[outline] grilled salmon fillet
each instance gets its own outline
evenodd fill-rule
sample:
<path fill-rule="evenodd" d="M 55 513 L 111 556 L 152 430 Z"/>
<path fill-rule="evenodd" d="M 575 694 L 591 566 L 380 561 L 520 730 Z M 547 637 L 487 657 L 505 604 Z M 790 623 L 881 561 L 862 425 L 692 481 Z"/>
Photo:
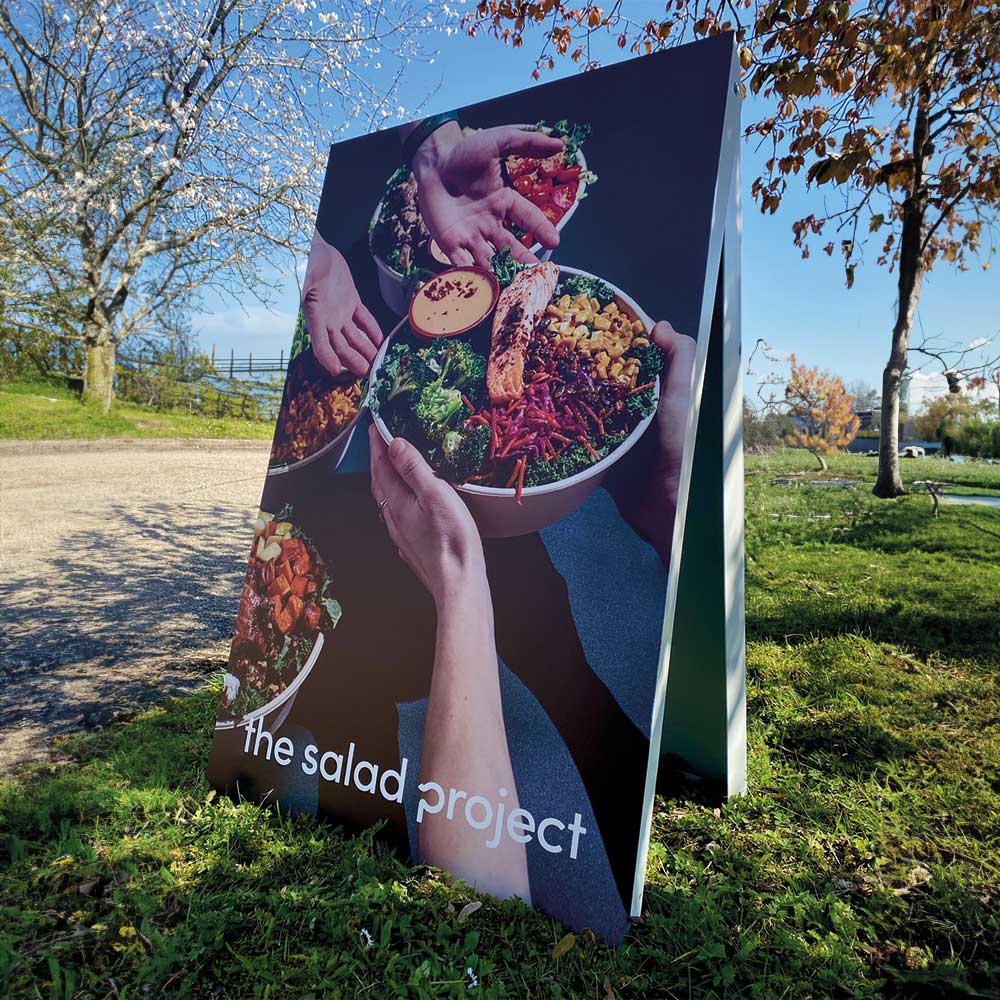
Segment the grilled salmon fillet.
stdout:
<path fill-rule="evenodd" d="M 521 271 L 509 286 L 500 293 L 492 324 L 492 340 L 486 379 L 491 403 L 503 403 L 520 398 L 523 394 L 525 357 L 532 334 L 555 290 L 559 273 L 558 266 L 551 262 L 544 262 Z"/>

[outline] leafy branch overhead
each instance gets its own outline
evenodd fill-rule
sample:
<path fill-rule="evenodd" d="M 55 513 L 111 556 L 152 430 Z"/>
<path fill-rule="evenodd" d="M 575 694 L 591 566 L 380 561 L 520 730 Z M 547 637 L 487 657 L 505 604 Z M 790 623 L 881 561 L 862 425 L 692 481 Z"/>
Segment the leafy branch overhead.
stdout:
<path fill-rule="evenodd" d="M 992 0 L 893 0 L 879 3 L 815 2 L 808 0 L 676 0 L 662 6 L 662 18 L 632 19 L 650 7 L 621 1 L 610 5 L 484 0 L 464 22 L 470 34 L 485 29 L 517 47 L 533 25 L 544 35 L 537 72 L 555 65 L 554 55 L 566 55 L 585 67 L 592 66 L 591 45 L 596 32 L 611 32 L 620 47 L 638 55 L 694 38 L 733 31 L 738 43 L 744 90 L 766 98 L 767 113 L 746 127 L 746 137 L 772 144 L 764 171 L 752 181 L 752 195 L 763 212 L 775 213 L 793 176 L 801 174 L 810 186 L 837 185 L 833 206 L 794 221 L 794 240 L 808 257 L 811 238 L 825 236 L 824 251 L 842 253 L 849 285 L 869 236 L 877 240 L 877 262 L 893 267 L 899 260 L 902 225 L 908 202 L 918 201 L 927 218 L 919 243 L 924 268 L 942 258 L 963 268 L 984 243 L 984 232 L 1000 208 L 1000 6 Z"/>

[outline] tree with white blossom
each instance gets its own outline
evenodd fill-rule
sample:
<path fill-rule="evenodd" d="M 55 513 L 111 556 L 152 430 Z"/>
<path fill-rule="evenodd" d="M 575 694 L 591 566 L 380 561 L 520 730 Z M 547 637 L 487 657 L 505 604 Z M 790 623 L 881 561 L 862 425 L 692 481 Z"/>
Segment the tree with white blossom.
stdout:
<path fill-rule="evenodd" d="M 0 311 L 23 332 L 69 331 L 86 345 L 85 395 L 107 409 L 113 397 L 116 348 L 124 339 L 155 327 L 160 316 L 208 288 L 236 293 L 246 289 L 266 299 L 269 275 L 289 270 L 289 256 L 307 249 L 329 143 L 348 127 L 372 128 L 407 116 L 396 95 L 404 66 L 427 56 L 423 44 L 430 32 L 449 25 L 455 15 L 443 0 L 396 0 L 390 9 L 375 0 L 73 0 L 17 0 L 0 3 L 0 221 L 5 230 Z"/>

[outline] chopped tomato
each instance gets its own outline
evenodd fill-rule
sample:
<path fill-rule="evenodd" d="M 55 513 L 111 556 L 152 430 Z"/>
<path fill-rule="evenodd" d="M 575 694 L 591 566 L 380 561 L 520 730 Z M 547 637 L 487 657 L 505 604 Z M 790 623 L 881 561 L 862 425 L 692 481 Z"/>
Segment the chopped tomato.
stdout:
<path fill-rule="evenodd" d="M 570 209 L 576 200 L 576 190 L 572 185 L 564 184 L 553 188 L 551 199 L 551 203 L 563 211 L 564 213 Z"/>
<path fill-rule="evenodd" d="M 513 186 L 521 195 L 527 196 L 533 187 L 534 182 L 533 177 L 529 174 L 523 174 L 511 179 Z"/>
<path fill-rule="evenodd" d="M 529 233 L 524 233 L 520 238 L 520 242 L 525 246 L 530 248 L 535 242 L 533 234 Z"/>
<path fill-rule="evenodd" d="M 565 213 L 555 206 L 551 204 L 544 205 L 546 206 L 541 206 L 543 213 L 553 224 L 557 224 L 561 219 Z"/>
<path fill-rule="evenodd" d="M 535 158 L 512 155 L 507 157 L 506 162 L 507 172 L 512 181 L 516 178 L 526 174 L 532 174 L 538 165 L 539 161 Z"/>
<path fill-rule="evenodd" d="M 552 191 L 551 187 L 537 184 L 527 196 L 528 200 L 538 207 L 543 208 L 550 203 Z"/>
<path fill-rule="evenodd" d="M 563 168 L 556 172 L 555 179 L 558 184 L 574 183 L 578 183 L 583 169 L 578 165 L 573 166 Z"/>

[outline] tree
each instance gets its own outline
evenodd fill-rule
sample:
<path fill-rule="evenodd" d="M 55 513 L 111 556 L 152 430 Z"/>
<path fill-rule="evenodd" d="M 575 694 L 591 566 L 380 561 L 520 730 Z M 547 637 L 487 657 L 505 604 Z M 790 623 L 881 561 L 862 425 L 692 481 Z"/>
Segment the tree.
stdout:
<path fill-rule="evenodd" d="M 878 391 L 864 380 L 856 379 L 847 386 L 847 390 L 854 398 L 856 411 L 874 410 L 878 408 L 880 398 Z"/>
<path fill-rule="evenodd" d="M 745 128 L 748 139 L 770 142 L 772 155 L 750 189 L 762 212 L 777 211 L 792 175 L 803 174 L 808 185 L 836 185 L 839 194 L 828 207 L 793 222 L 794 240 L 807 258 L 811 239 L 834 231 L 822 249 L 843 254 L 847 286 L 852 286 L 869 237 L 878 240 L 877 263 L 898 271 L 898 296 L 888 361 L 883 372 L 879 472 L 874 494 L 886 498 L 903 493 L 898 456 L 899 393 L 924 274 L 941 259 L 964 269 L 980 249 L 984 230 L 1000 211 L 1000 7 L 995 0 L 837 0 L 669 0 L 660 18 L 628 19 L 622 0 L 605 9 L 593 3 L 572 4 L 554 0 L 482 0 L 465 24 L 471 33 L 483 25 L 514 46 L 522 44 L 526 26 L 542 24 L 545 37 L 537 70 L 555 65 L 551 50 L 591 67 L 590 40 L 597 30 L 613 32 L 621 48 L 647 52 L 699 36 L 734 30 L 746 89 L 762 96 L 773 110 Z"/>
<path fill-rule="evenodd" d="M 107 408 L 112 400 L 116 347 L 122 340 L 156 326 L 157 318 L 209 286 L 232 293 L 247 290 L 266 300 L 274 270 L 288 271 L 288 254 L 305 250 L 330 137 L 348 121 L 372 125 L 403 112 L 394 99 L 395 82 L 380 93 L 376 78 L 382 59 L 399 65 L 420 55 L 419 37 L 450 13 L 432 0 L 402 0 L 389 12 L 367 0 L 345 0 L 323 13 L 313 0 L 196 0 L 168 5 L 152 0 L 25 0 L 0 4 L 0 161 L 4 171 L 0 210 L 3 226 L 18 237 L 6 249 L 15 280 L 3 284 L 4 314 L 25 332 L 47 332 L 53 325 L 82 339 L 86 347 L 85 394 Z"/>
<path fill-rule="evenodd" d="M 969 388 L 979 391 L 983 391 L 992 386 L 996 394 L 996 415 L 1000 419 L 1000 363 L 998 365 L 981 374 L 976 376 L 969 381 Z"/>
<path fill-rule="evenodd" d="M 793 353 L 790 358 L 790 377 L 785 389 L 785 403 L 794 428 L 785 438 L 787 445 L 808 449 L 816 458 L 822 471 L 828 469 L 824 456 L 836 453 L 849 445 L 856 435 L 860 424 L 859 418 L 853 413 L 854 398 L 846 393 L 842 379 L 827 372 L 799 364 Z"/>
<path fill-rule="evenodd" d="M 793 431 L 794 426 L 787 414 L 778 412 L 773 408 L 765 407 L 759 410 L 753 408 L 748 401 L 744 399 L 743 410 L 743 431 L 744 449 L 748 454 L 761 455 L 769 453 L 782 444 L 786 436 Z"/>
<path fill-rule="evenodd" d="M 920 439 L 932 441 L 942 441 L 944 434 L 950 431 L 955 432 L 964 421 L 975 416 L 977 409 L 976 405 L 967 395 L 960 393 L 947 393 L 926 402 L 922 412 L 912 417 L 910 422 L 913 431 Z"/>

